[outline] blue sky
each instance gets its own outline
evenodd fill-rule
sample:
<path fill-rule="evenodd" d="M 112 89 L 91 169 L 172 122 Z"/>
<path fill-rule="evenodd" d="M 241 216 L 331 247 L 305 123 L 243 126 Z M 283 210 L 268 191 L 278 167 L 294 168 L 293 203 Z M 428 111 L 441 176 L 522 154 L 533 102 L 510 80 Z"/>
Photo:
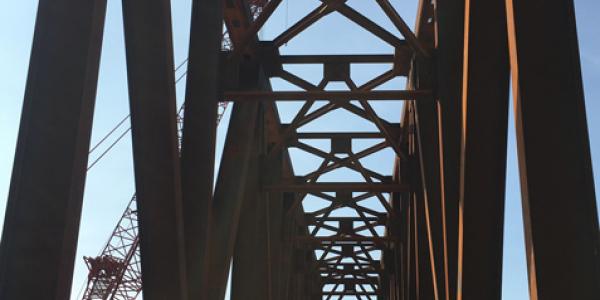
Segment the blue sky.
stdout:
<path fill-rule="evenodd" d="M 0 221 L 3 220 L 5 203 L 8 191 L 28 64 L 37 5 L 37 0 L 0 1 Z M 120 144 L 88 174 L 73 289 L 74 296 L 78 293 L 86 277 L 87 272 L 81 256 L 95 256 L 100 251 L 134 191 L 130 141 L 128 137 Z M 92 142 L 97 141 L 128 113 L 125 61 L 120 0 L 109 0 Z M 507 177 L 504 275 L 503 288 L 504 299 L 527 299 L 527 287 L 520 199 L 513 120 L 510 121 Z M 595 117 L 600 113 L 600 47 L 600 22 L 597 17 L 600 7 L 600 2 L 592 0 L 578 0 L 576 4 L 580 45 L 594 169 L 600 168 L 600 119 Z M 283 48 L 282 53 L 378 53 L 391 51 L 388 46 L 375 40 L 337 15 L 331 15 Z M 261 34 L 264 39 L 271 39 L 306 13 L 309 9 L 319 4 L 317 0 L 284 2 Z M 187 58 L 188 44 L 190 0 L 173 0 L 173 15 L 175 60 L 177 64 Z M 373 9 L 375 1 L 350 0 L 349 4 L 395 33 L 390 23 L 384 21 L 381 13 Z M 314 125 L 338 129 L 351 128 L 368 128 L 365 124 L 353 123 L 340 112 Z M 409 24 L 413 23 L 417 0 L 393 2 Z M 399 104 L 374 107 L 385 119 L 397 121 L 399 117 Z M 352 69 L 357 81 L 366 80 L 385 67 L 384 66 Z M 370 162 L 375 170 L 389 167 L 391 151 L 381 153 L 377 161 Z M 294 159 L 299 172 L 313 163 L 308 156 L 296 152 Z M 315 78 L 315 69 L 304 67 L 289 70 L 310 78 Z M 289 118 L 297 105 L 289 104 L 280 108 L 284 122 Z M 182 99 L 184 88 L 183 81 L 178 87 L 178 100 Z M 221 126 L 219 135 L 222 142 L 226 126 Z M 274 81 L 274 87 L 287 88 L 283 83 Z M 227 115 L 222 124 L 227 124 Z M 328 44 L 339 45 L 332 48 Z"/>

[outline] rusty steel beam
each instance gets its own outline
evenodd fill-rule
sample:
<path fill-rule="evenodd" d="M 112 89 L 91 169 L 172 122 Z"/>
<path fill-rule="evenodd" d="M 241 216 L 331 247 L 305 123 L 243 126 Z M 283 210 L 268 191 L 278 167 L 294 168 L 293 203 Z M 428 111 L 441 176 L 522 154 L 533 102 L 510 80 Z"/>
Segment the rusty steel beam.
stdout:
<path fill-rule="evenodd" d="M 441 178 L 441 174 L 439 146 L 439 132 L 436 105 L 434 100 L 431 98 L 423 101 L 416 101 L 415 105 L 415 109 L 417 133 L 417 140 L 419 155 L 420 170 L 422 195 L 424 224 L 426 228 L 430 259 L 432 276 L 434 276 L 433 283 L 433 288 L 436 295 L 436 299 L 445 299 L 447 282 L 446 279 L 446 252 L 447 248 L 445 244 L 446 240 L 445 236 L 444 211 L 445 206 L 443 200 Z M 426 82 L 431 79 L 426 76 L 422 75 L 418 82 Z M 421 68 L 421 74 L 428 72 L 429 65 Z"/>
<path fill-rule="evenodd" d="M 133 151 L 137 198 L 143 289 L 144 299 L 187 299 L 187 294 L 181 198 L 180 168 L 177 131 L 175 85 L 172 42 L 170 0 L 159 0 L 145 1 L 133 0 L 123 2 L 123 9 L 128 79 L 131 114 Z"/>
<path fill-rule="evenodd" d="M 0 248 L 0 299 L 68 299 L 70 295 L 86 172 L 106 8 L 106 0 L 88 1 L 40 1 L 37 17 L 19 132 Z"/>
<path fill-rule="evenodd" d="M 406 255 L 408 263 L 407 268 L 407 286 L 404 294 L 406 299 L 419 299 L 419 275 L 420 277 L 419 268 L 419 261 L 418 257 L 419 253 L 418 234 L 418 224 L 416 206 L 416 199 L 411 192 L 408 215 L 409 213 L 409 217 L 407 220 L 408 244 L 407 246 L 408 250 Z"/>
<path fill-rule="evenodd" d="M 458 255 L 458 214 L 460 165 L 461 94 L 463 61 L 464 27 L 464 0 L 456 0 L 454 1 L 440 1 L 436 3 L 437 30 L 436 65 L 437 80 L 436 89 L 438 112 L 438 123 L 440 127 L 440 142 L 442 189 L 445 206 L 445 218 L 447 257 L 448 300 L 456 299 Z"/>
<path fill-rule="evenodd" d="M 362 284 L 379 284 L 379 280 L 377 278 L 373 277 L 367 277 L 365 278 L 327 278 L 323 280 L 323 284 L 355 284 L 353 285 Z"/>
<path fill-rule="evenodd" d="M 324 3 L 318 7 L 314 9 L 307 15 L 286 30 L 273 40 L 274 45 L 277 47 L 283 45 L 311 26 L 316 22 L 333 11 Z"/>
<path fill-rule="evenodd" d="M 416 130 L 416 150 L 419 160 L 420 186 L 422 190 L 418 194 L 424 205 L 421 210 L 423 214 L 419 220 L 424 222 L 429 251 L 433 294 L 436 300 L 446 299 L 449 290 L 447 269 L 448 261 L 446 230 L 445 200 L 443 191 L 442 172 L 442 160 L 440 154 L 440 132 L 439 107 L 436 100 L 433 96 L 412 103 L 414 110 Z M 431 49 L 435 47 L 435 32 L 433 22 L 434 15 L 432 2 L 421 0 L 419 4 L 419 12 L 416 22 L 416 34 L 424 47 Z M 409 85 L 418 90 L 435 88 L 435 66 L 433 61 L 417 57 L 414 62 L 414 67 L 409 78 Z"/>
<path fill-rule="evenodd" d="M 460 190 L 458 273 L 457 299 L 501 299 L 502 281 L 503 233 L 507 144 L 509 75 L 508 44 L 504 0 L 481 2 L 466 0 L 464 46 L 465 47 L 462 110 L 462 138 Z"/>
<path fill-rule="evenodd" d="M 383 139 L 384 135 L 379 132 L 301 132 L 293 134 L 296 139 L 332 139 L 341 138 L 362 139 Z"/>
<path fill-rule="evenodd" d="M 260 190 L 260 184 L 280 181 L 282 176 L 282 164 L 284 153 L 280 150 L 277 155 L 270 156 L 268 160 L 261 160 L 261 155 L 264 155 L 264 146 L 257 143 L 251 162 L 252 166 L 249 170 L 246 197 L 244 201 L 244 209 L 241 214 L 234 255 L 232 274 L 232 299 L 287 299 L 282 295 L 286 292 L 283 271 L 284 262 L 283 243 L 283 193 L 267 193 Z M 256 140 L 267 143 L 272 136 L 265 135 L 266 129 L 260 132 Z"/>
<path fill-rule="evenodd" d="M 429 96 L 432 92 L 425 90 L 397 90 L 395 91 L 228 91 L 224 93 L 223 98 L 227 100 L 238 101 L 248 100 L 261 101 L 280 101 L 321 100 L 335 102 L 345 102 L 358 99 L 365 99 L 370 101 L 401 100 L 416 100 L 420 98 Z"/>
<path fill-rule="evenodd" d="M 390 0 L 376 0 L 379 5 L 397 29 L 404 37 L 409 45 L 413 48 L 417 55 L 424 57 L 430 57 L 429 52 L 424 46 L 421 42 L 412 31 L 412 30 L 399 14 L 389 1 Z"/>
<path fill-rule="evenodd" d="M 356 300 L 356 297 L 367 297 L 374 296 L 372 297 L 381 296 L 381 294 L 376 292 L 372 292 L 352 291 L 337 291 L 335 292 L 323 292 L 322 295 L 326 297 L 333 296 L 341 297 L 346 296 L 354 296 Z M 315 298 L 318 299 L 322 299 L 320 298 Z"/>
<path fill-rule="evenodd" d="M 207 300 L 222 300 L 225 295 L 231 260 L 233 256 L 240 215 L 250 174 L 254 174 L 257 172 L 250 169 L 253 149 L 259 141 L 259 103 L 236 103 L 233 108 L 216 185 L 215 189 L 211 222 L 211 235 L 219 238 L 212 239 L 210 246 L 210 261 L 208 267 L 209 275 L 207 293 Z M 244 64 L 240 73 L 242 85 L 248 88 L 256 88 L 261 80 L 256 66 Z"/>
<path fill-rule="evenodd" d="M 321 182 L 317 183 L 291 184 L 276 184 L 263 186 L 266 191 L 275 191 L 298 192 L 341 192 L 345 191 L 358 192 L 371 192 L 375 193 L 388 192 L 405 192 L 409 190 L 409 186 L 404 184 L 382 183 L 348 183 L 326 182 Z"/>
<path fill-rule="evenodd" d="M 411 217 L 413 229 L 412 237 L 413 249 L 414 268 L 411 280 L 413 284 L 409 299 L 430 300 L 440 300 L 437 291 L 436 282 L 437 278 L 434 272 L 434 254 L 432 254 L 431 240 L 431 235 L 428 229 L 429 225 L 427 220 L 426 203 L 421 181 L 422 180 L 418 147 L 417 147 L 415 155 L 411 157 L 410 165 L 412 193 L 412 203 L 411 201 L 412 213 Z"/>
<path fill-rule="evenodd" d="M 338 244 L 336 245 L 349 244 L 344 242 L 357 242 L 352 245 L 367 245 L 371 246 L 378 243 L 393 242 L 397 239 L 390 237 L 378 237 L 362 236 L 356 235 L 354 236 L 328 236 L 296 237 L 296 240 L 309 243 L 319 243 L 323 245 Z"/>
<path fill-rule="evenodd" d="M 540 0 L 520 1 L 507 0 L 510 54 L 517 127 L 517 142 L 524 216 L 530 295 L 531 299 L 600 299 L 600 241 L 598 219 L 583 90 L 573 0 L 544 1 Z"/>
<path fill-rule="evenodd" d="M 216 133 L 218 101 L 220 96 L 219 82 L 223 19 L 223 1 L 195 0 L 192 4 L 192 9 L 190 39 L 184 112 L 183 136 L 181 153 L 182 173 L 182 204 L 183 210 L 188 289 L 189 299 L 202 299 L 205 291 L 207 282 L 208 246 L 210 242 L 209 229 L 214 179 Z"/>
<path fill-rule="evenodd" d="M 407 43 L 406 41 L 399 38 L 360 13 L 349 6 L 342 1 L 338 0 L 333 7 L 334 10 L 338 12 L 364 29 L 370 32 L 382 40 L 388 43 L 395 48 L 400 48 L 404 47 Z M 335 2 L 330 0 L 319 0 L 324 3 L 331 2 Z"/>
<path fill-rule="evenodd" d="M 275 199 L 269 200 L 266 193 L 248 195 L 244 201 L 255 200 L 257 212 L 243 211 L 241 216 L 244 223 L 238 226 L 237 242 L 235 252 L 232 279 L 233 279 L 232 288 L 232 297 L 242 299 L 252 298 L 261 299 L 284 299 L 286 293 L 287 287 L 278 288 L 273 285 L 280 285 L 274 282 L 284 280 L 286 261 L 277 259 L 277 253 L 283 238 L 279 232 L 282 226 L 277 224 L 284 220 L 282 215 L 279 222 L 277 210 L 272 206 L 283 205 L 283 201 Z M 280 126 L 274 103 L 267 104 L 263 103 L 260 110 L 255 111 L 263 117 L 257 119 L 257 122 L 263 122 L 259 131 L 261 135 L 255 143 L 263 143 L 269 139 L 276 138 Z M 234 46 L 239 44 L 237 37 L 249 37 L 246 29 L 247 23 L 242 22 L 243 26 L 236 27 L 235 23 L 241 19 L 245 19 L 244 7 L 237 4 L 226 13 L 226 18 L 229 30 L 233 32 Z M 298 290 L 303 294 L 311 294 L 316 285 L 314 280 L 302 277 L 303 287 Z M 254 73 L 258 78 L 256 86 L 245 86 L 247 88 L 271 90 L 267 78 Z M 291 174 L 291 164 L 287 151 L 281 152 L 277 153 L 284 153 L 283 171 Z M 261 182 L 269 176 L 257 171 L 245 175 Z M 248 47 L 244 49 L 247 54 L 256 52 L 256 41 L 254 47 Z M 265 211 L 264 207 L 261 203 L 270 205 L 269 212 Z M 233 179 L 223 176 L 218 182 Z M 254 229 L 243 227 L 255 223 Z M 229 173 L 240 172 L 240 168 L 233 170 Z M 235 104 L 239 105 L 256 105 L 254 104 Z M 244 118 L 238 122 L 247 122 Z M 255 163 L 260 160 L 258 158 L 254 158 Z M 248 126 L 246 126 L 242 131 L 247 131 Z M 264 171 L 259 163 L 258 168 Z M 248 277 L 256 279 L 248 281 Z M 263 152 L 264 145 L 260 145 Z M 307 297 L 302 297 L 298 299 L 307 299 Z M 265 236 L 267 231 L 270 237 Z M 258 285 L 251 284 L 257 281 Z M 256 234 L 252 235 L 253 229 Z"/>
<path fill-rule="evenodd" d="M 261 5 L 262 8 L 260 13 L 251 24 L 248 25 L 248 28 L 244 28 L 244 31 L 239 42 L 236 41 L 236 46 L 233 50 L 235 59 L 239 59 L 239 55 L 243 53 L 251 42 L 256 40 L 259 32 L 277 8 L 282 2 L 282 0 L 271 0 L 265 1 L 265 5 Z M 254 2 L 260 2 L 259 0 Z"/>
<path fill-rule="evenodd" d="M 277 59 L 283 64 L 314 64 L 337 63 L 349 63 L 356 64 L 354 63 L 368 64 L 393 63 L 395 59 L 395 55 L 383 54 L 374 54 L 370 55 L 282 55 Z M 405 55 L 411 55 L 407 49 Z"/>
<path fill-rule="evenodd" d="M 240 216 L 233 257 L 231 279 L 231 299 L 235 300 L 252 299 L 272 299 L 269 295 L 269 266 L 267 230 L 266 217 L 268 200 L 260 190 L 261 174 L 259 146 L 257 142 L 251 150 L 251 157 L 247 182 L 244 193 L 243 206 Z"/>

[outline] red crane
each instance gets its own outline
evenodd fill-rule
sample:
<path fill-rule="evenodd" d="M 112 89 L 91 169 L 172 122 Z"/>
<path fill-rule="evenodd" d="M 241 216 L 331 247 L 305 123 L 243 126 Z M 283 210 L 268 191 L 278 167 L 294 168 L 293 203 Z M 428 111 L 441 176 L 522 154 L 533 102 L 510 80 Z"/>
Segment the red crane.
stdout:
<path fill-rule="evenodd" d="M 96 257 L 84 257 L 85 262 L 89 270 L 87 285 L 85 292 L 82 299 L 86 300 L 99 299 L 105 300 L 108 299 L 123 300 L 136 299 L 142 289 L 141 272 L 137 215 L 136 197 L 134 194 L 101 254 Z"/>
<path fill-rule="evenodd" d="M 141 266 L 139 244 L 136 196 L 134 195 L 99 256 L 95 257 L 83 257 L 89 270 L 86 287 L 82 300 L 133 300 L 137 298 L 142 290 Z M 259 14 L 268 0 L 248 0 L 252 12 L 255 17 Z M 217 121 L 220 122 L 229 102 L 220 102 Z M 231 49 L 231 43 L 226 31 L 223 36 L 223 49 Z M 179 134 L 182 127 L 183 106 L 178 113 Z"/>

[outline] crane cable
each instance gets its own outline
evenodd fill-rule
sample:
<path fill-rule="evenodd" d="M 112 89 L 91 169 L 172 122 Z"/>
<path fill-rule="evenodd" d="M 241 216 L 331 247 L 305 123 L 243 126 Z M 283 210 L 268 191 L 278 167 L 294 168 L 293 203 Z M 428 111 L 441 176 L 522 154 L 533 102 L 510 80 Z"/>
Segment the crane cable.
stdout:
<path fill-rule="evenodd" d="M 126 135 L 130 130 L 131 132 L 131 127 L 129 127 L 95 159 L 92 163 L 88 165 L 87 170 L 88 171 L 92 168 L 112 150 Z M 126 122 L 132 115 L 128 114 L 116 125 L 97 143 L 90 149 L 89 154 L 92 154 L 96 150 Z M 187 73 L 187 70 L 175 80 L 175 85 L 183 79 Z M 189 60 L 187 58 L 175 68 L 174 72 L 176 72 Z M 183 105 L 178 111 L 179 114 L 182 111 Z"/>

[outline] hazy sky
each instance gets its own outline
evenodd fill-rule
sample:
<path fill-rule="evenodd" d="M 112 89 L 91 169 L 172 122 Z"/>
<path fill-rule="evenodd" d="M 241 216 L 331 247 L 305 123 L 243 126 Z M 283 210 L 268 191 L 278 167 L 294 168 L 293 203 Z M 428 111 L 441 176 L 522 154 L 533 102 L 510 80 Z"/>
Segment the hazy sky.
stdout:
<path fill-rule="evenodd" d="M 26 77 L 37 5 L 37 1 L 30 0 L 12 1 L 0 1 L 0 221 L 3 221 L 5 202 L 7 197 Z M 86 279 L 87 270 L 81 257 L 98 255 L 134 191 L 130 141 L 128 135 L 110 154 L 89 173 L 86 187 L 73 289 L 74 300 Z M 97 141 L 128 113 L 127 90 L 121 8 L 119 0 L 109 0 L 92 140 L 92 145 Z M 511 119 L 509 134 L 503 290 L 504 299 L 517 300 L 528 298 L 520 198 L 513 120 Z M 596 117 L 600 112 L 600 40 L 600 22 L 597 15 L 600 11 L 600 2 L 593 0 L 578 0 L 576 6 L 586 100 L 594 166 L 596 170 L 600 167 L 600 119 Z M 337 15 L 331 15 L 283 48 L 283 53 L 385 53 L 391 51 L 388 46 L 372 39 Z M 271 39 L 319 3 L 315 0 L 301 0 L 283 4 L 261 34 L 264 39 Z M 172 0 L 175 54 L 176 65 L 187 57 L 190 7 L 191 0 Z M 375 9 L 375 1 L 350 0 L 349 4 L 396 33 Z M 339 121 L 346 120 L 343 114 L 337 113 L 314 125 L 338 128 L 348 127 L 365 129 L 370 125 Z M 413 24 L 417 0 L 392 0 L 409 24 Z M 398 103 L 384 106 L 375 106 L 376 110 L 386 119 L 397 122 L 400 112 Z M 365 80 L 382 69 L 374 67 L 353 71 L 358 81 Z M 298 171 L 312 163 L 306 155 L 293 152 L 295 165 Z M 388 168 L 391 155 L 390 151 L 382 153 L 379 161 L 371 162 L 374 169 Z M 315 79 L 316 70 L 309 68 L 297 68 L 292 71 Z M 289 118 L 295 106 L 291 104 L 280 108 L 284 121 Z M 183 81 L 178 87 L 178 98 L 180 102 L 184 93 Z M 221 126 L 219 136 L 221 143 L 226 126 Z M 274 81 L 274 87 L 287 88 L 284 84 Z M 227 115 L 222 124 L 227 124 Z"/>

